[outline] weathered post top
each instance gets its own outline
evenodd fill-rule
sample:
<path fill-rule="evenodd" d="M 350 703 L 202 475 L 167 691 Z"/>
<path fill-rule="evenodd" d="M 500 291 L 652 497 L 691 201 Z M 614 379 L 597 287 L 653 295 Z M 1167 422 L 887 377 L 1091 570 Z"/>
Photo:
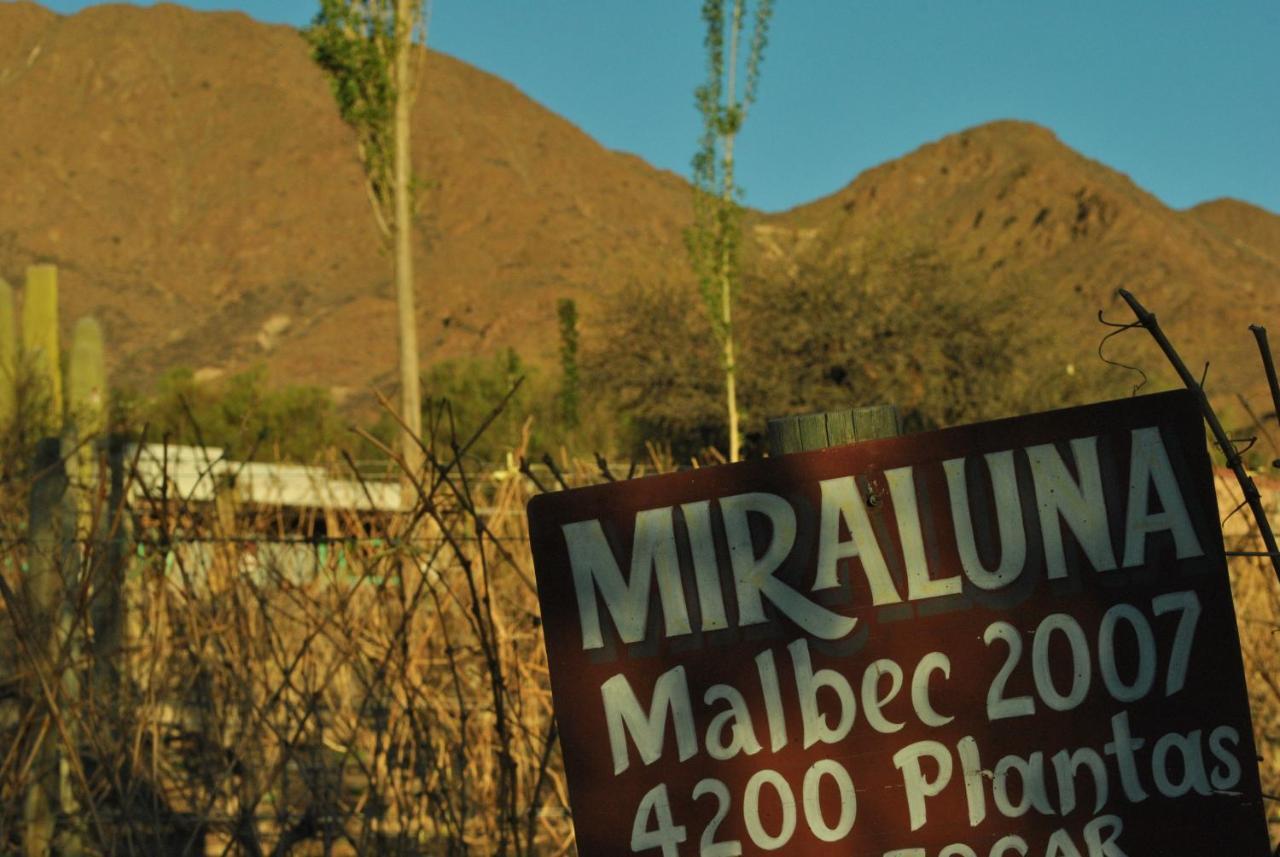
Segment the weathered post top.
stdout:
<path fill-rule="evenodd" d="M 768 420 L 769 451 L 771 456 L 814 450 L 856 442 L 897 436 L 902 433 L 898 409 L 892 405 L 873 406 L 776 418 Z"/>

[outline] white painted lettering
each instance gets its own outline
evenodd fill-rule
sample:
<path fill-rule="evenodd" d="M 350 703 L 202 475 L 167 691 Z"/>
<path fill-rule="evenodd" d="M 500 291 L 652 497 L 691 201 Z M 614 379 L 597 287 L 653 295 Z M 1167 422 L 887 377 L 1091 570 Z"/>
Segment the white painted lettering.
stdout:
<path fill-rule="evenodd" d="M 630 764 L 627 741 L 629 735 L 645 765 L 651 764 L 661 757 L 664 749 L 666 726 L 669 716 L 674 725 L 679 757 L 682 762 L 696 754 L 697 748 L 688 683 L 684 667 L 679 666 L 665 672 L 656 681 L 648 713 L 643 710 L 625 675 L 618 674 L 605 681 L 601 687 L 615 776 L 627 770 Z"/>
<path fill-rule="evenodd" d="M 1168 530 L 1173 535 L 1177 559 L 1184 559 L 1203 555 L 1162 438 L 1157 427 L 1133 429 L 1123 566 L 1130 567 L 1142 565 L 1145 561 L 1147 535 Z M 1150 512 L 1150 488 L 1154 484 L 1162 512 Z"/>
<path fill-rule="evenodd" d="M 1097 436 L 1073 439 L 1070 444 L 1079 480 L 1073 479 L 1056 446 L 1050 444 L 1028 447 L 1027 452 L 1030 462 L 1045 550 L 1047 571 L 1050 579 L 1064 578 L 1067 574 L 1062 529 L 1063 521 L 1078 542 L 1095 571 L 1112 571 L 1117 567 L 1108 526 L 1107 512 L 1097 451 Z"/>
<path fill-rule="evenodd" d="M 1104 746 L 1105 753 L 1116 758 L 1126 799 L 1133 803 L 1141 802 L 1148 797 L 1140 782 L 1134 753 L 1145 745 L 1145 740 L 1132 738 L 1127 711 L 1122 711 L 1111 718 L 1113 741 Z"/>
<path fill-rule="evenodd" d="M 709 706 L 720 700 L 728 703 L 728 708 L 718 713 L 708 726 L 705 741 L 708 755 L 717 760 L 725 760 L 742 753 L 752 755 L 763 749 L 756 737 L 746 701 L 740 691 L 728 685 L 716 684 L 707 689 L 703 701 Z M 726 727 L 728 731 L 728 739 L 724 740 Z"/>
<path fill-rule="evenodd" d="M 850 633 L 856 625 L 856 619 L 841 616 L 813 602 L 774 576 L 794 545 L 796 534 L 795 512 L 784 498 L 772 494 L 756 492 L 722 498 L 721 504 L 736 590 L 740 625 L 745 626 L 767 622 L 762 599 L 766 598 L 781 612 L 811 635 L 824 639 L 838 639 Z M 763 515 L 770 521 L 771 533 L 767 548 L 761 556 L 755 556 L 748 519 L 751 513 Z"/>
<path fill-rule="evenodd" d="M 1033 807 L 1043 815 L 1054 815 L 1053 809 L 1047 794 L 1043 753 L 1036 752 L 1025 758 L 1013 755 L 1005 756 L 998 762 L 994 772 L 993 793 L 997 808 L 1005 817 L 1016 818 L 1025 814 Z M 1010 773 L 1018 773 L 1020 798 L 1015 804 L 1010 797 Z"/>
<path fill-rule="evenodd" d="M 942 462 L 946 473 L 958 550 L 965 576 L 977 587 L 984 590 L 995 590 L 1009 585 L 1021 575 L 1026 565 L 1026 540 L 1012 450 L 984 455 L 993 484 L 1000 548 L 1000 561 L 994 570 L 987 569 L 978 554 L 972 512 L 970 508 L 964 458 L 958 458 Z"/>
<path fill-rule="evenodd" d="M 931 701 L 929 693 L 929 680 L 932 673 L 941 672 L 944 679 L 949 679 L 951 672 L 951 660 L 946 654 L 939 652 L 932 652 L 925 655 L 919 662 L 913 674 L 912 685 L 912 699 L 913 707 L 918 718 L 924 725 L 937 728 L 955 720 L 954 716 L 944 716 L 938 713 Z"/>
<path fill-rule="evenodd" d="M 728 627 L 711 524 L 710 500 L 682 504 L 681 509 L 689 536 L 694 568 L 696 585 L 701 615 L 701 630 L 706 631 L 720 630 Z"/>
<path fill-rule="evenodd" d="M 967 801 L 969 822 L 971 826 L 977 826 L 985 819 L 987 811 L 984 781 L 987 773 L 983 770 L 977 741 L 971 736 L 966 736 L 957 743 L 957 752 L 960 759 Z"/>
<path fill-rule="evenodd" d="M 1065 749 L 1054 755 L 1052 759 L 1058 787 L 1060 813 L 1065 816 L 1075 810 L 1078 800 L 1076 786 L 1076 777 L 1081 767 L 1087 768 L 1093 776 L 1093 790 L 1095 795 L 1094 812 L 1100 811 L 1109 798 L 1109 780 L 1105 762 L 1099 754 L 1091 748 L 1080 748 L 1073 752 Z"/>
<path fill-rule="evenodd" d="M 1242 772 L 1235 754 L 1224 745 L 1228 742 L 1234 746 L 1239 744 L 1240 737 L 1237 730 L 1228 726 L 1219 726 L 1210 733 L 1209 743 L 1211 755 L 1221 764 L 1213 769 L 1210 779 L 1212 786 L 1218 790 L 1231 790 L 1239 784 Z"/>
<path fill-rule="evenodd" d="M 599 521 L 595 519 L 564 525 L 563 530 L 567 545 L 577 598 L 584 650 L 604 647 L 596 593 L 602 597 L 623 643 L 635 643 L 643 639 L 648 625 L 651 587 L 655 569 L 667 636 L 691 633 L 678 561 L 671 507 L 640 511 L 636 516 L 630 579 L 625 581 Z"/>
<path fill-rule="evenodd" d="M 1117 841 L 1123 830 L 1123 822 L 1120 817 L 1113 815 L 1107 815 L 1092 820 L 1085 826 L 1084 835 L 1088 857 L 1128 857 L 1127 853 L 1119 846 Z"/>
<path fill-rule="evenodd" d="M 856 705 L 853 691 L 847 679 L 837 671 L 829 669 L 813 670 L 807 640 L 801 639 L 789 644 L 788 649 L 792 657 L 803 728 L 803 744 L 806 750 L 817 743 L 833 744 L 843 739 L 852 728 L 856 713 Z M 826 713 L 821 711 L 818 700 L 818 692 L 822 687 L 830 690 L 838 701 L 839 713 L 835 727 L 830 726 Z"/>
<path fill-rule="evenodd" d="M 1156 742 L 1152 754 L 1153 775 L 1157 789 L 1163 796 L 1177 798 L 1194 791 L 1201 795 L 1211 795 L 1212 791 L 1204 762 L 1201 740 L 1201 730 L 1194 730 L 1186 734 L 1170 733 L 1163 736 Z M 1169 771 L 1169 755 L 1176 752 L 1180 760 L 1176 767 L 1182 772 L 1178 782 L 1171 779 Z"/>
<path fill-rule="evenodd" d="M 951 779 L 953 764 L 951 754 L 944 745 L 936 741 L 926 740 L 913 743 L 899 750 L 893 757 L 894 766 L 901 772 L 908 804 L 911 832 L 918 830 L 927 822 L 926 799 L 940 794 Z M 932 760 L 937 769 L 936 775 L 931 778 L 925 775 L 921 760 L 927 757 Z"/>
<path fill-rule="evenodd" d="M 780 686 L 775 659 L 772 650 L 764 650 L 755 659 L 765 702 L 766 716 L 770 732 L 771 752 L 777 752 L 787 745 L 785 715 L 782 703 Z"/>
<path fill-rule="evenodd" d="M 870 589 L 873 603 L 877 605 L 900 603 L 901 597 L 893 582 L 870 523 L 864 501 L 852 476 L 821 480 L 821 525 L 816 577 L 813 590 L 835 588 L 838 584 L 837 565 L 841 559 L 859 558 Z M 843 519 L 852 537 L 846 541 L 840 539 L 840 523 Z"/>
<path fill-rule="evenodd" d="M 878 732 L 887 734 L 896 732 L 904 728 L 905 723 L 888 720 L 882 712 L 884 706 L 888 704 L 897 696 L 904 684 L 904 675 L 900 666 L 892 659 L 878 659 L 870 664 L 863 674 L 861 693 L 862 704 L 865 720 Z M 880 680 L 884 675 L 890 678 L 889 688 L 883 695 L 879 693 Z"/>

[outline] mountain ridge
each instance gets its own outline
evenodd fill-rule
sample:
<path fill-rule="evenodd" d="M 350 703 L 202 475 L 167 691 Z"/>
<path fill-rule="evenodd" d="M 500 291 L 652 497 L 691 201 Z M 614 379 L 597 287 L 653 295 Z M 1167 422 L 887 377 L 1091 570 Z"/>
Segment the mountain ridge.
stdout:
<path fill-rule="evenodd" d="M 1127 287 L 1153 308 L 1192 366 L 1208 361 L 1230 367 L 1230 391 L 1259 396 L 1262 376 L 1247 325 L 1280 317 L 1280 217 L 1236 201 L 1181 211 L 1172 210 L 1125 175 L 1064 145 L 1047 129 L 1026 122 L 1006 121 L 978 126 L 926 144 L 910 154 L 867 171 L 837 192 L 773 218 L 773 228 L 817 231 L 842 250 L 857 246 L 888 224 L 908 234 L 926 235 L 960 261 L 984 271 L 996 288 L 1038 283 L 1044 314 L 1092 335 L 1095 344 L 1107 331 L 1092 321 L 1100 309 L 1113 321 L 1132 321 L 1131 314 L 1114 292 Z M 1121 350 L 1144 356 L 1146 367 L 1160 365 L 1133 337 Z M 1222 337 L 1209 337 L 1205 323 L 1221 326 Z"/>
<path fill-rule="evenodd" d="M 394 375 L 394 301 L 355 153 L 354 135 L 339 119 L 326 82 L 297 30 L 254 22 L 240 13 L 198 13 L 175 5 L 94 7 L 65 18 L 23 2 L 0 8 L 0 30 L 19 33 L 0 64 L 16 133 L 0 149 L 0 181 L 13 190 L 0 212 L 0 271 L 17 280 L 24 265 L 38 258 L 60 262 L 70 317 L 92 311 L 102 318 L 125 374 L 142 380 L 155 373 L 130 370 L 131 362 L 218 368 L 263 361 L 279 379 L 357 386 Z M 416 250 L 424 357 L 449 356 L 511 344 L 532 348 L 536 337 L 520 335 L 512 316 L 535 315 L 554 325 L 556 298 L 587 296 L 595 281 L 634 272 L 647 279 L 667 278 L 667 265 L 650 261 L 675 253 L 688 213 L 687 185 L 631 155 L 610 153 L 566 120 L 526 99 L 513 85 L 443 55 L 430 51 L 414 116 L 415 170 L 427 180 Z M 332 356 L 355 323 L 367 331 L 360 360 Z M 504 286 L 510 311 L 498 314 L 476 305 Z M 260 344 L 265 327 L 276 331 L 270 349 Z"/>
<path fill-rule="evenodd" d="M 0 272 L 16 284 L 25 265 L 43 259 L 61 264 L 65 323 L 93 312 L 106 326 L 114 376 L 145 385 L 170 366 L 187 365 L 207 377 L 261 363 L 273 380 L 324 385 L 340 395 L 395 383 L 395 305 L 349 129 L 339 119 L 326 82 L 298 31 L 231 12 L 204 13 L 169 4 L 154 7 L 98 6 L 64 17 L 24 1 L 0 6 L 0 89 L 12 130 L 0 143 Z M 1047 322 L 1064 326 L 1085 342 L 1101 338 L 1095 311 L 1126 321 L 1113 290 L 1128 285 L 1157 310 L 1193 366 L 1212 357 L 1221 391 L 1259 395 L 1261 374 L 1245 326 L 1280 316 L 1280 215 L 1228 199 L 1175 212 L 1120 173 L 1072 150 L 1042 127 L 1010 119 L 957 132 L 869 170 L 831 194 L 780 213 L 747 212 L 751 254 L 791 258 L 811 244 L 847 254 L 886 230 L 922 237 L 989 277 L 993 288 L 1036 288 Z M 557 299 L 577 299 L 585 328 L 602 298 L 629 282 L 692 285 L 681 238 L 691 219 L 689 185 L 679 176 L 603 146 L 508 82 L 430 50 L 414 115 L 415 169 L 424 180 L 416 249 L 420 339 L 425 361 L 516 348 L 536 362 L 554 359 Z"/>

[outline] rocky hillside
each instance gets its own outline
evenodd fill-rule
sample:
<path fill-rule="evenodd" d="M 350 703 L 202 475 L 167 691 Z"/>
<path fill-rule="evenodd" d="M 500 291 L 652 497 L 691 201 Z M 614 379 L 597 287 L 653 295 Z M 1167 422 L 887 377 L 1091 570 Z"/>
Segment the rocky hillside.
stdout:
<path fill-rule="evenodd" d="M 297 31 L 230 13 L 198 13 L 174 5 L 94 7 L 68 18 L 20 1 L 0 5 L 0 97 L 5 119 L 0 137 L 0 273 L 16 284 L 31 259 L 58 261 L 70 316 L 93 311 L 105 322 L 118 373 L 141 380 L 174 363 L 217 370 L 265 360 L 276 378 L 359 388 L 395 374 L 395 308 L 386 258 L 381 255 L 351 131 L 339 120 L 328 86 Z M 431 52 L 415 114 L 415 168 L 425 183 L 417 264 L 421 338 L 426 359 L 514 345 L 527 352 L 553 352 L 556 298 L 585 298 L 629 277 L 644 281 L 676 276 L 689 195 L 684 182 L 629 155 L 609 151 L 508 84 L 459 61 Z"/>
<path fill-rule="evenodd" d="M 1221 396 L 1246 391 L 1263 406 L 1265 385 L 1249 323 L 1269 324 L 1280 341 L 1280 217 L 1244 203 L 1224 199 L 1181 212 L 1172 210 L 1120 173 L 1071 150 L 1046 129 L 1021 122 L 998 122 L 955 134 L 867 172 L 836 193 L 767 220 L 758 230 L 767 234 L 775 255 L 789 247 L 811 246 L 843 250 L 887 232 L 924 237 L 988 272 L 992 288 L 1033 289 L 1042 300 L 1042 316 L 1027 323 L 1048 323 L 1079 335 L 1082 359 L 1094 350 L 1106 330 L 1095 321 L 1099 308 L 1115 321 L 1133 321 L 1133 315 L 1115 295 L 1117 287 L 1129 288 L 1158 316 L 1190 364 L 1198 369 L 1211 360 L 1209 388 Z M 1144 332 L 1133 332 L 1110 344 L 1107 353 L 1128 356 L 1145 368 L 1164 371 L 1164 360 Z"/>
<path fill-rule="evenodd" d="M 394 379 L 394 299 L 367 203 L 353 135 L 338 118 L 327 85 L 297 31 L 226 13 L 198 13 L 174 5 L 97 7 L 63 18 L 28 2 L 0 3 L 0 273 L 15 283 L 32 260 L 55 260 L 62 268 L 67 319 L 92 311 L 105 322 L 117 377 L 143 383 L 171 365 L 186 365 L 213 374 L 262 362 L 275 379 L 358 391 Z M 1044 311 L 1033 322 L 1067 329 L 1088 361 L 1102 333 L 1095 312 L 1128 321 L 1113 291 L 1127 285 L 1157 311 L 1195 367 L 1212 358 L 1211 387 L 1225 398 L 1242 391 L 1267 408 L 1248 323 L 1269 323 L 1280 341 L 1280 216 L 1229 199 L 1175 212 L 1108 167 L 1075 153 L 1042 127 L 1003 121 L 961 132 L 867 172 L 834 194 L 782 214 L 749 216 L 755 254 L 774 259 L 803 251 L 842 252 L 887 235 L 914 236 L 988 272 L 993 289 L 1034 289 Z M 417 263 L 420 335 L 425 360 L 514 346 L 536 361 L 555 354 L 555 299 L 578 298 L 586 325 L 597 297 L 623 284 L 688 280 L 680 234 L 689 219 L 689 189 L 682 179 L 626 154 L 609 151 L 505 82 L 449 57 L 430 53 L 415 114 L 416 168 L 424 181 Z M 1140 333 L 1130 333 L 1121 349 L 1151 369 L 1164 362 Z"/>

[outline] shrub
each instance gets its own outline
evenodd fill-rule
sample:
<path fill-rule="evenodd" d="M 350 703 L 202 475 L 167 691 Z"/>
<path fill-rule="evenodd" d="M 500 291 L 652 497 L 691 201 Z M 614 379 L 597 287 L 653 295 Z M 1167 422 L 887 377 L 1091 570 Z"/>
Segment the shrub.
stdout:
<path fill-rule="evenodd" d="M 267 386 L 264 368 L 258 367 L 210 383 L 197 383 L 190 368 L 178 368 L 165 373 L 149 397 L 123 391 L 112 398 L 117 404 L 114 420 L 116 426 L 130 433 L 140 433 L 145 425 L 149 440 L 167 438 L 170 442 L 225 447 L 231 456 L 243 459 L 309 461 L 340 437 L 340 423 L 328 391 L 313 386 L 288 386 L 272 389 Z"/>
<path fill-rule="evenodd" d="M 766 421 L 771 416 L 890 402 L 899 406 L 909 429 L 932 428 L 1076 403 L 1106 395 L 1107 388 L 1101 372 L 1073 365 L 1069 350 L 1048 327 L 1031 322 L 1034 284 L 998 291 L 988 289 L 979 274 L 923 245 L 874 242 L 860 254 L 825 262 L 803 262 L 787 272 L 755 273 L 745 279 L 739 302 L 739 393 L 747 447 L 760 453 Z M 670 287 L 647 289 L 631 286 L 605 305 L 601 335 L 592 340 L 584 365 L 591 387 L 610 391 L 618 407 L 632 419 L 638 438 L 670 443 L 678 458 L 709 444 L 724 445 L 722 374 L 691 290 Z"/>

